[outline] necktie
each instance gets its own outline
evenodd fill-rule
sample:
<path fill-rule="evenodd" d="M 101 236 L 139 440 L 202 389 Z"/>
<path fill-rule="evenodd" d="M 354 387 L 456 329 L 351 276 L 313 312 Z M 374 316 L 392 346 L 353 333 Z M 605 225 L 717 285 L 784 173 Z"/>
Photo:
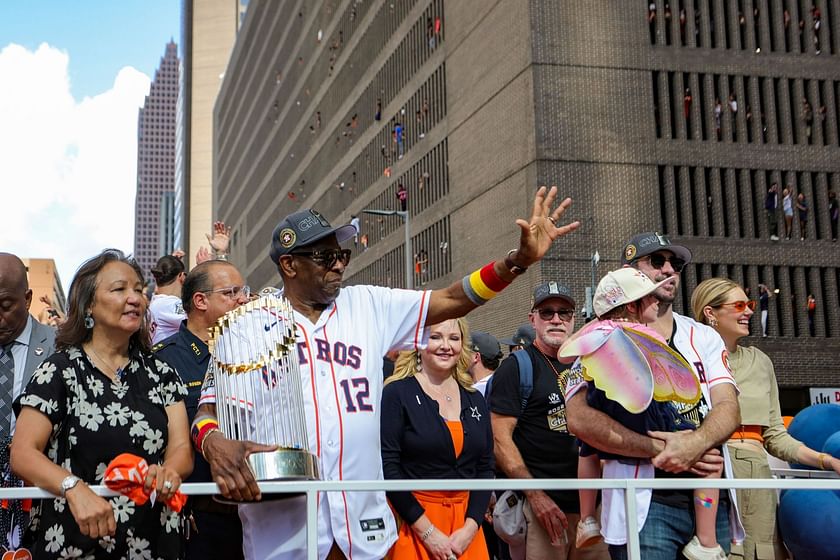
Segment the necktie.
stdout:
<path fill-rule="evenodd" d="M 11 421 L 13 410 L 12 405 L 13 399 L 14 377 L 15 370 L 14 359 L 12 353 L 12 347 L 14 342 L 5 347 L 0 346 L 0 437 L 3 441 L 10 435 Z"/>

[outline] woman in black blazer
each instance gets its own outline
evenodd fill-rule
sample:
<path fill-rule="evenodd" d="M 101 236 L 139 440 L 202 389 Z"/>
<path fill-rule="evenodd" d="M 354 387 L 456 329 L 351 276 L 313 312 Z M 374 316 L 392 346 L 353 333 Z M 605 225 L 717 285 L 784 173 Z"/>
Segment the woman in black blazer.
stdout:
<path fill-rule="evenodd" d="M 402 353 L 396 362 L 394 374 L 387 380 L 383 391 L 381 431 L 383 470 L 386 479 L 456 479 L 493 478 L 493 443 L 489 414 L 483 396 L 472 387 L 472 380 L 467 370 L 470 357 L 467 338 L 468 328 L 463 318 L 431 326 L 428 347 L 423 350 Z M 392 550 L 392 557 L 401 559 L 446 560 L 454 557 L 470 560 L 486 560 L 489 556 L 480 526 L 491 495 L 489 491 L 417 491 L 413 492 L 388 492 L 388 498 L 402 521 L 397 542 Z"/>

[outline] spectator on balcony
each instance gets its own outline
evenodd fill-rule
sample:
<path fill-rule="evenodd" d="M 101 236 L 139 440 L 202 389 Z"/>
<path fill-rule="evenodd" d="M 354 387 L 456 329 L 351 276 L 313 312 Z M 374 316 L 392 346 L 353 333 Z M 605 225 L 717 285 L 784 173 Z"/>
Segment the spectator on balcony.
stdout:
<path fill-rule="evenodd" d="M 802 110 L 802 114 L 806 127 L 806 137 L 810 143 L 812 133 L 813 117 L 813 112 L 811 104 L 805 99 L 803 99 Z"/>
<path fill-rule="evenodd" d="M 425 249 L 421 249 L 414 257 L 415 265 L 415 283 L 418 285 L 424 285 L 428 279 L 428 267 L 429 259 L 428 254 Z"/>
<path fill-rule="evenodd" d="M 394 142 L 395 142 L 397 150 L 397 155 L 398 159 L 402 159 L 404 154 L 404 137 L 403 139 L 404 128 L 400 122 L 396 122 L 394 126 L 393 133 Z"/>
<path fill-rule="evenodd" d="M 783 191 L 783 210 L 785 226 L 785 238 L 790 241 L 791 238 L 792 227 L 793 219 L 793 189 L 789 184 Z"/>
<path fill-rule="evenodd" d="M 351 215 L 350 225 L 354 227 L 355 231 L 354 240 L 354 244 L 357 248 L 359 243 L 360 227 L 360 221 L 357 215 Z"/>
<path fill-rule="evenodd" d="M 767 327 L 769 311 L 769 299 L 773 296 L 767 286 L 763 284 L 759 284 L 759 296 L 760 318 L 762 337 L 767 337 Z"/>
<path fill-rule="evenodd" d="M 833 242 L 836 242 L 838 238 L 838 221 L 840 218 L 840 204 L 838 204 L 837 196 L 836 192 L 832 190 L 828 194 L 829 205 L 828 206 L 830 223 L 831 237 Z"/>
<path fill-rule="evenodd" d="M 807 201 L 804 193 L 800 192 L 797 197 L 796 206 L 798 217 L 801 240 L 804 241 L 807 236 L 807 223 L 809 210 Z"/>
<path fill-rule="evenodd" d="M 401 211 L 406 212 L 407 210 L 407 206 L 408 192 L 404 184 L 400 182 L 397 187 L 396 198 L 398 199 Z"/>
<path fill-rule="evenodd" d="M 807 315 L 808 319 L 808 323 L 809 335 L 814 338 L 815 334 L 815 324 L 816 302 L 815 298 L 813 294 L 809 294 L 807 299 L 806 306 Z"/>
<path fill-rule="evenodd" d="M 684 118 L 687 119 L 689 118 L 691 104 L 692 102 L 692 97 L 690 89 L 686 87 L 684 94 L 683 105 L 684 103 Z"/>

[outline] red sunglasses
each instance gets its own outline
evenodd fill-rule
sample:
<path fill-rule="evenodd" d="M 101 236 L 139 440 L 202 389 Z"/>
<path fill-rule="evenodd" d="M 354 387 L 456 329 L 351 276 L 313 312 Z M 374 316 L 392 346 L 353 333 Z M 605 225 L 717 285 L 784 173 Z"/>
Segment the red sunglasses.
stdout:
<path fill-rule="evenodd" d="M 748 300 L 746 301 L 740 301 L 725 303 L 720 305 L 719 307 L 728 306 L 732 306 L 736 312 L 740 313 L 744 311 L 747 307 L 754 312 L 757 304 L 755 300 Z"/>

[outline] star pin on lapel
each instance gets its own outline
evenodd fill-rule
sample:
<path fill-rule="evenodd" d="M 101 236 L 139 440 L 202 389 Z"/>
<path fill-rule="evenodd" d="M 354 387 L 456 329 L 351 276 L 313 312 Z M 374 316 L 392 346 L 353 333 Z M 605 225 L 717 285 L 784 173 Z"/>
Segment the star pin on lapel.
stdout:
<path fill-rule="evenodd" d="M 482 415 L 481 414 L 478 410 L 478 406 L 471 406 L 470 408 L 471 412 L 471 416 L 477 420 L 478 421 L 480 421 Z"/>

